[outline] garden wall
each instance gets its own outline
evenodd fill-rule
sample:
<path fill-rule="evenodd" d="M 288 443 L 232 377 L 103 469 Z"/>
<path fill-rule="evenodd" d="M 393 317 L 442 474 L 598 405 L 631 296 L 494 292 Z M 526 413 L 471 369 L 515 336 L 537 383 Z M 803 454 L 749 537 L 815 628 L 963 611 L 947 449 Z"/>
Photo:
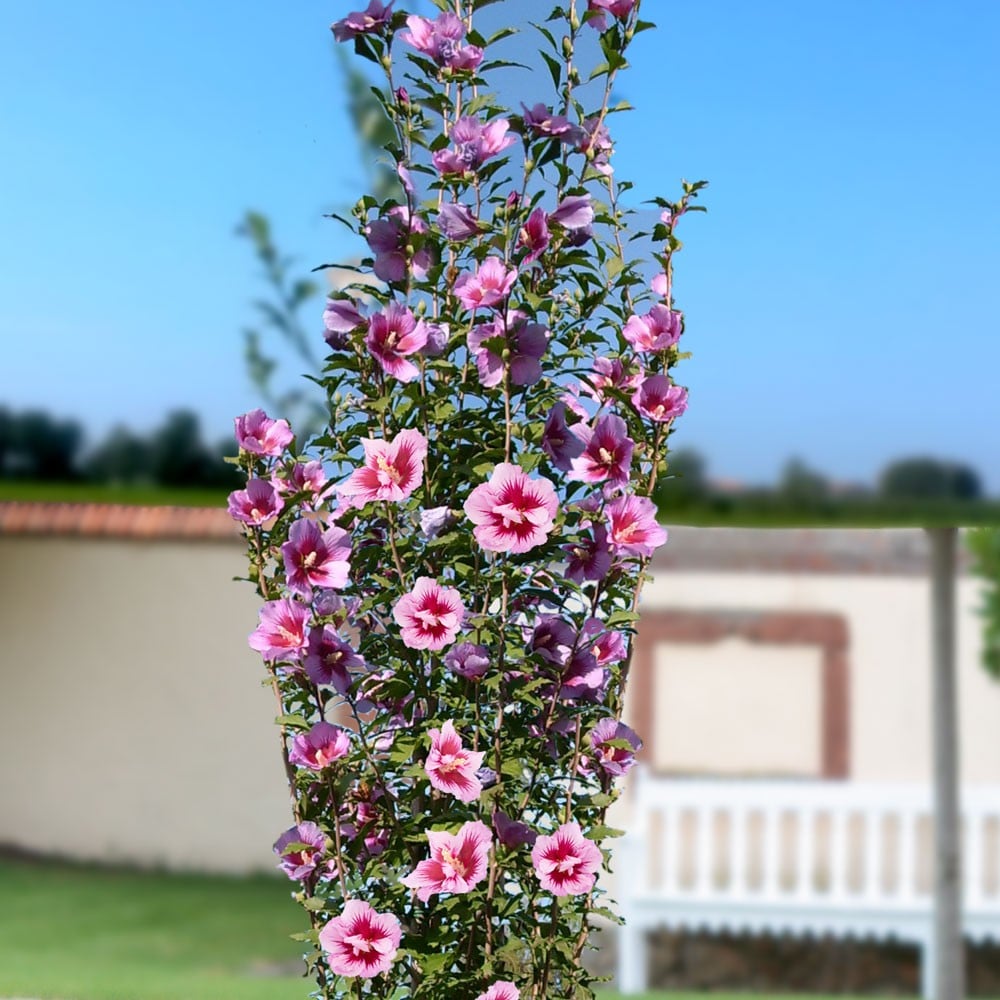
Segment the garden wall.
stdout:
<path fill-rule="evenodd" d="M 271 842 L 289 823 L 271 694 L 245 638 L 255 625 L 258 602 L 250 586 L 231 582 L 244 568 L 242 544 L 221 513 L 104 515 L 95 507 L 34 512 L 28 522 L 0 503 L 0 845 L 87 859 L 220 871 L 272 868 Z M 930 773 L 929 596 L 919 532 L 747 532 L 725 535 L 725 529 L 675 529 L 646 594 L 629 713 L 647 741 L 647 759 L 662 770 L 714 774 L 823 774 L 863 781 L 927 781 Z M 959 584 L 963 776 L 968 783 L 1000 783 L 1000 689 L 978 666 L 977 582 L 965 575 Z"/>

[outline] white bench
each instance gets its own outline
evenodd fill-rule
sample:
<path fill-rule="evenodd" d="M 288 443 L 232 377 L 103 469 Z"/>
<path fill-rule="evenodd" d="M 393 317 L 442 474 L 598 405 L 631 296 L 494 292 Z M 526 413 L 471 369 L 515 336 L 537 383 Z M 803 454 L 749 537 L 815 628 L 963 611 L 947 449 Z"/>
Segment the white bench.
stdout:
<path fill-rule="evenodd" d="M 933 984 L 931 794 L 929 788 L 830 781 L 689 780 L 656 778 L 636 767 L 628 789 L 629 827 L 615 854 L 617 896 L 626 925 L 619 928 L 618 987 L 626 995 L 644 991 L 647 979 L 646 933 L 656 928 L 900 940 L 916 944 L 920 950 L 922 996 L 930 998 Z M 979 787 L 963 793 L 964 935 L 973 941 L 1000 940 L 1000 787 Z"/>

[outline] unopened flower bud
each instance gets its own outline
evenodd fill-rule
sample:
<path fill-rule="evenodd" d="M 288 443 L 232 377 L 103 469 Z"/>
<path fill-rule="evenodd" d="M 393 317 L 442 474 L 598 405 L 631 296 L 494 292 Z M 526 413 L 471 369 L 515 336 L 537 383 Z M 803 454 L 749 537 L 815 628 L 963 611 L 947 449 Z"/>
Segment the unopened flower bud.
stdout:
<path fill-rule="evenodd" d="M 404 106 L 408 106 L 410 102 L 409 96 L 406 88 L 401 86 L 395 91 L 395 96 L 397 103 Z"/>

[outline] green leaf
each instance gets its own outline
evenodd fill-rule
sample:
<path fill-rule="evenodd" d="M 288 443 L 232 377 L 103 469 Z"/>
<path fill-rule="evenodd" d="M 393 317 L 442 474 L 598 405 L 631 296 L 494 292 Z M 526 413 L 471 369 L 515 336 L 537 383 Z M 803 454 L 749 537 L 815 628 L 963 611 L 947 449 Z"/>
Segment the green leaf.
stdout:
<path fill-rule="evenodd" d="M 562 64 L 556 58 L 545 52 L 540 52 L 540 54 L 548 66 L 554 85 L 558 90 L 562 73 Z"/>
<path fill-rule="evenodd" d="M 300 714 L 284 715 L 275 718 L 275 724 L 285 728 L 304 730 L 311 728 L 309 722 Z"/>
<path fill-rule="evenodd" d="M 590 829 L 587 833 L 588 839 L 599 841 L 610 838 L 618 838 L 624 836 L 625 830 L 599 825 Z"/>

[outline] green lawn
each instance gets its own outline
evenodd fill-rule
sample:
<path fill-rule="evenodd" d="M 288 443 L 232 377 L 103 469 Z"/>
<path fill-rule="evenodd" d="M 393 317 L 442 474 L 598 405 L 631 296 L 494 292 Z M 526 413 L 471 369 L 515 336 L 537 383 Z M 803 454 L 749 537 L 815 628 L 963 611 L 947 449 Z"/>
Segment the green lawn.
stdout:
<path fill-rule="evenodd" d="M 171 488 L 156 486 L 114 486 L 98 484 L 78 483 L 36 482 L 0 479 L 0 501 L 31 501 L 73 503 L 108 503 L 145 506 L 168 506 L 225 507 L 228 492 L 224 490 L 203 488 Z"/>
<path fill-rule="evenodd" d="M 300 929 L 300 912 L 288 897 L 288 884 L 274 878 L 234 879 L 155 875 L 0 860 L 0 995 L 77 1000 L 303 1000 L 309 988 L 292 970 L 301 949 L 287 935 Z"/>
<path fill-rule="evenodd" d="M 53 863 L 23 862 L 0 858 L 0 997 L 36 997 L 45 1000 L 306 1000 L 311 984 L 293 973 L 301 947 L 287 936 L 303 928 L 301 912 L 289 898 L 289 884 L 278 877 L 228 878 L 111 871 Z M 638 1000 L 684 1000 L 695 995 L 650 993 Z M 712 1000 L 746 1000 L 746 995 L 699 994 Z M 615 1000 L 613 993 L 603 993 L 600 1000 Z"/>
<path fill-rule="evenodd" d="M 831 501 L 816 509 L 788 508 L 773 499 L 752 497 L 721 497 L 695 507 L 677 507 L 666 497 L 660 511 L 662 521 L 667 524 L 715 527 L 788 528 L 859 527 L 1000 526 L 1000 501 L 990 500 L 963 502 L 887 502 L 872 498 Z M 228 491 L 223 489 L 191 488 L 172 488 L 157 486 L 115 486 L 81 483 L 35 482 L 0 479 L 0 502 L 8 500 L 60 502 L 95 502 L 158 506 L 163 505 L 225 507 Z"/>

